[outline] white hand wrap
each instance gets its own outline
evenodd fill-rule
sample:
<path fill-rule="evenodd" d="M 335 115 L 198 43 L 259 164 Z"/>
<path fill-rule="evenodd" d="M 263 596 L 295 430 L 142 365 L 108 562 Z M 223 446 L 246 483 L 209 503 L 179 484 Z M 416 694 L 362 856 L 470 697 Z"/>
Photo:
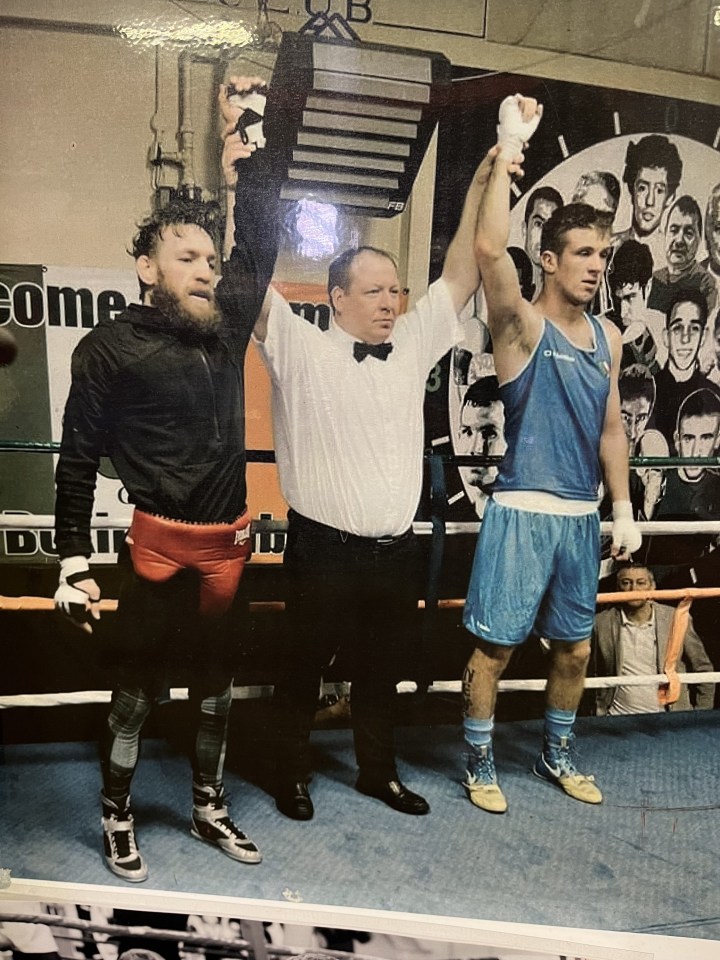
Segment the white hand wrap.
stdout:
<path fill-rule="evenodd" d="M 244 113 L 240 117 L 236 129 L 244 144 L 253 143 L 259 148 L 263 148 L 266 143 L 263 127 L 263 121 L 267 94 L 254 88 L 246 93 L 237 92 L 227 97 L 230 103 L 243 109 Z"/>
<path fill-rule="evenodd" d="M 497 126 L 498 142 L 501 148 L 500 155 L 503 159 L 514 160 L 523 149 L 525 143 L 529 141 L 539 124 L 541 115 L 537 112 L 529 121 L 524 120 L 520 104 L 521 94 L 504 98 L 499 109 L 499 122 Z"/>
<path fill-rule="evenodd" d="M 632 515 L 632 506 L 630 501 L 615 501 L 613 504 L 612 547 L 624 552 L 631 554 L 640 548 L 642 540 L 642 535 Z"/>
<path fill-rule="evenodd" d="M 83 556 L 72 556 L 60 561 L 61 572 L 59 585 L 54 597 L 56 607 L 77 623 L 86 623 L 88 619 L 88 612 L 91 604 L 96 603 L 100 600 L 100 590 L 91 575 L 88 560 Z M 78 583 L 83 583 L 84 587 L 78 587 Z"/>

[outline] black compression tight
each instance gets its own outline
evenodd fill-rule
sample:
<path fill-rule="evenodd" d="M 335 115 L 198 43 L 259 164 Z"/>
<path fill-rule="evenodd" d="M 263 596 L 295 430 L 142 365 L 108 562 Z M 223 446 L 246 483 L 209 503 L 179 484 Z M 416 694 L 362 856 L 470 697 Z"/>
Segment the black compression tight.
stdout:
<path fill-rule="evenodd" d="M 114 802 L 123 801 L 129 794 L 131 781 L 138 761 L 140 734 L 152 706 L 152 698 L 141 689 L 120 688 L 114 693 L 110 712 L 100 745 L 103 791 L 106 797 Z M 219 693 L 203 695 L 190 690 L 190 703 L 193 714 L 197 717 L 195 739 L 191 758 L 194 780 L 201 785 L 215 785 L 221 783 L 225 756 L 228 718 L 232 697 L 232 684 Z"/>

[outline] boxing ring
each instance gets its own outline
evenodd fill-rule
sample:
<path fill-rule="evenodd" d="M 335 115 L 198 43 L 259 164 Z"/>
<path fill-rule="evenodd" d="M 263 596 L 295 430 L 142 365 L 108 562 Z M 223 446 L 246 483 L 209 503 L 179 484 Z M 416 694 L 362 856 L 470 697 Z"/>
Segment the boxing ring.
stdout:
<path fill-rule="evenodd" d="M 497 724 L 494 749 L 499 776 L 510 806 L 504 817 L 492 817 L 468 804 L 461 782 L 463 770 L 459 722 L 429 725 L 414 720 L 397 728 L 398 758 L 402 780 L 428 798 L 432 812 L 427 818 L 404 817 L 354 791 L 355 765 L 348 729 L 316 729 L 313 734 L 315 819 L 302 825 L 278 815 L 263 775 L 243 753 L 247 716 L 242 709 L 232 712 L 226 779 L 236 821 L 259 843 L 264 864 L 251 870 L 192 840 L 188 827 L 190 797 L 187 758 L 171 739 L 145 739 L 132 795 L 139 840 L 151 870 L 143 889 L 218 898 L 234 897 L 524 923 L 720 939 L 719 789 L 720 785 L 719 713 L 715 710 L 604 717 L 579 716 L 576 726 L 580 769 L 594 772 L 606 799 L 597 808 L 576 802 L 530 774 L 543 735 L 540 718 Z M 5 743 L 0 776 L 0 865 L 29 883 L 99 885 L 127 892 L 127 884 L 107 871 L 100 855 L 99 775 L 94 742 Z M 599 605 L 640 597 L 679 601 L 669 655 L 660 673 L 642 677 L 588 677 L 586 688 L 640 684 L 656 685 L 661 704 L 676 699 L 681 683 L 720 682 L 720 673 L 677 674 L 675 664 L 691 602 L 720 596 L 720 587 L 599 594 Z M 54 707 L 59 713 L 71 706 L 98 704 L 110 698 L 107 689 L 0 697 L 0 720 L 15 708 Z M 42 617 L 54 606 L 48 597 L 1 597 L 0 619 L 18 614 Z M 644 535 L 720 534 L 720 522 L 640 524 Z M 423 603 L 423 630 L 462 606 L 462 598 L 439 598 L 430 583 Z M 544 690 L 544 678 L 501 680 L 502 693 Z M 270 684 L 236 689 L 233 696 L 245 703 L 267 700 Z M 251 601 L 250 615 L 278 616 L 282 600 Z M 428 694 L 458 694 L 458 680 L 429 680 Z M 29 525 L 30 518 L 1 515 L 0 523 Z M 437 536 L 437 518 L 417 531 Z M 174 687 L 170 698 L 182 702 L 187 690 Z M 399 688 L 407 694 L 424 687 L 414 681 Z M 458 531 L 441 520 L 443 536 L 473 530 Z M 111 615 L 116 602 L 103 599 L 101 608 Z M 37 517 L 34 523 L 51 527 L 53 517 Z M 113 525 L 113 518 L 97 518 L 95 523 Z"/>

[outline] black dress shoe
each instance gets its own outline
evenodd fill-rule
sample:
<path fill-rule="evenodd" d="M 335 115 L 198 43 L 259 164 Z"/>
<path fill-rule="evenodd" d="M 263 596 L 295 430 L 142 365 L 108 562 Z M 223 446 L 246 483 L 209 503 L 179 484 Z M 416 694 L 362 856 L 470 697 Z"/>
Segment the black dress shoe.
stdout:
<path fill-rule="evenodd" d="M 364 781 L 360 776 L 356 783 L 356 789 L 363 794 L 379 799 L 396 811 L 411 815 L 424 815 L 430 812 L 429 804 L 423 797 L 409 790 L 398 780 L 392 780 L 378 783 L 370 781 Z"/>
<path fill-rule="evenodd" d="M 307 783 L 302 781 L 285 784 L 276 791 L 276 807 L 283 815 L 296 820 L 309 820 L 313 818 L 314 810 Z"/>

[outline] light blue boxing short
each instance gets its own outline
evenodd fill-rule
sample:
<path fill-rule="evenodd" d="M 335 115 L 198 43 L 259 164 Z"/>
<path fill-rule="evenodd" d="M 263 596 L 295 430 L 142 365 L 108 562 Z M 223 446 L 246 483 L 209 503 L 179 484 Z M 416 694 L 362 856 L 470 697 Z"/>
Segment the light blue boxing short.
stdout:
<path fill-rule="evenodd" d="M 573 516 L 533 512 L 500 504 L 491 498 L 486 505 L 476 548 L 462 621 L 468 630 L 485 641 L 505 646 L 521 645 L 532 632 L 551 640 L 576 642 L 590 638 L 595 615 L 600 555 L 599 516 L 596 510 L 587 515 Z"/>

